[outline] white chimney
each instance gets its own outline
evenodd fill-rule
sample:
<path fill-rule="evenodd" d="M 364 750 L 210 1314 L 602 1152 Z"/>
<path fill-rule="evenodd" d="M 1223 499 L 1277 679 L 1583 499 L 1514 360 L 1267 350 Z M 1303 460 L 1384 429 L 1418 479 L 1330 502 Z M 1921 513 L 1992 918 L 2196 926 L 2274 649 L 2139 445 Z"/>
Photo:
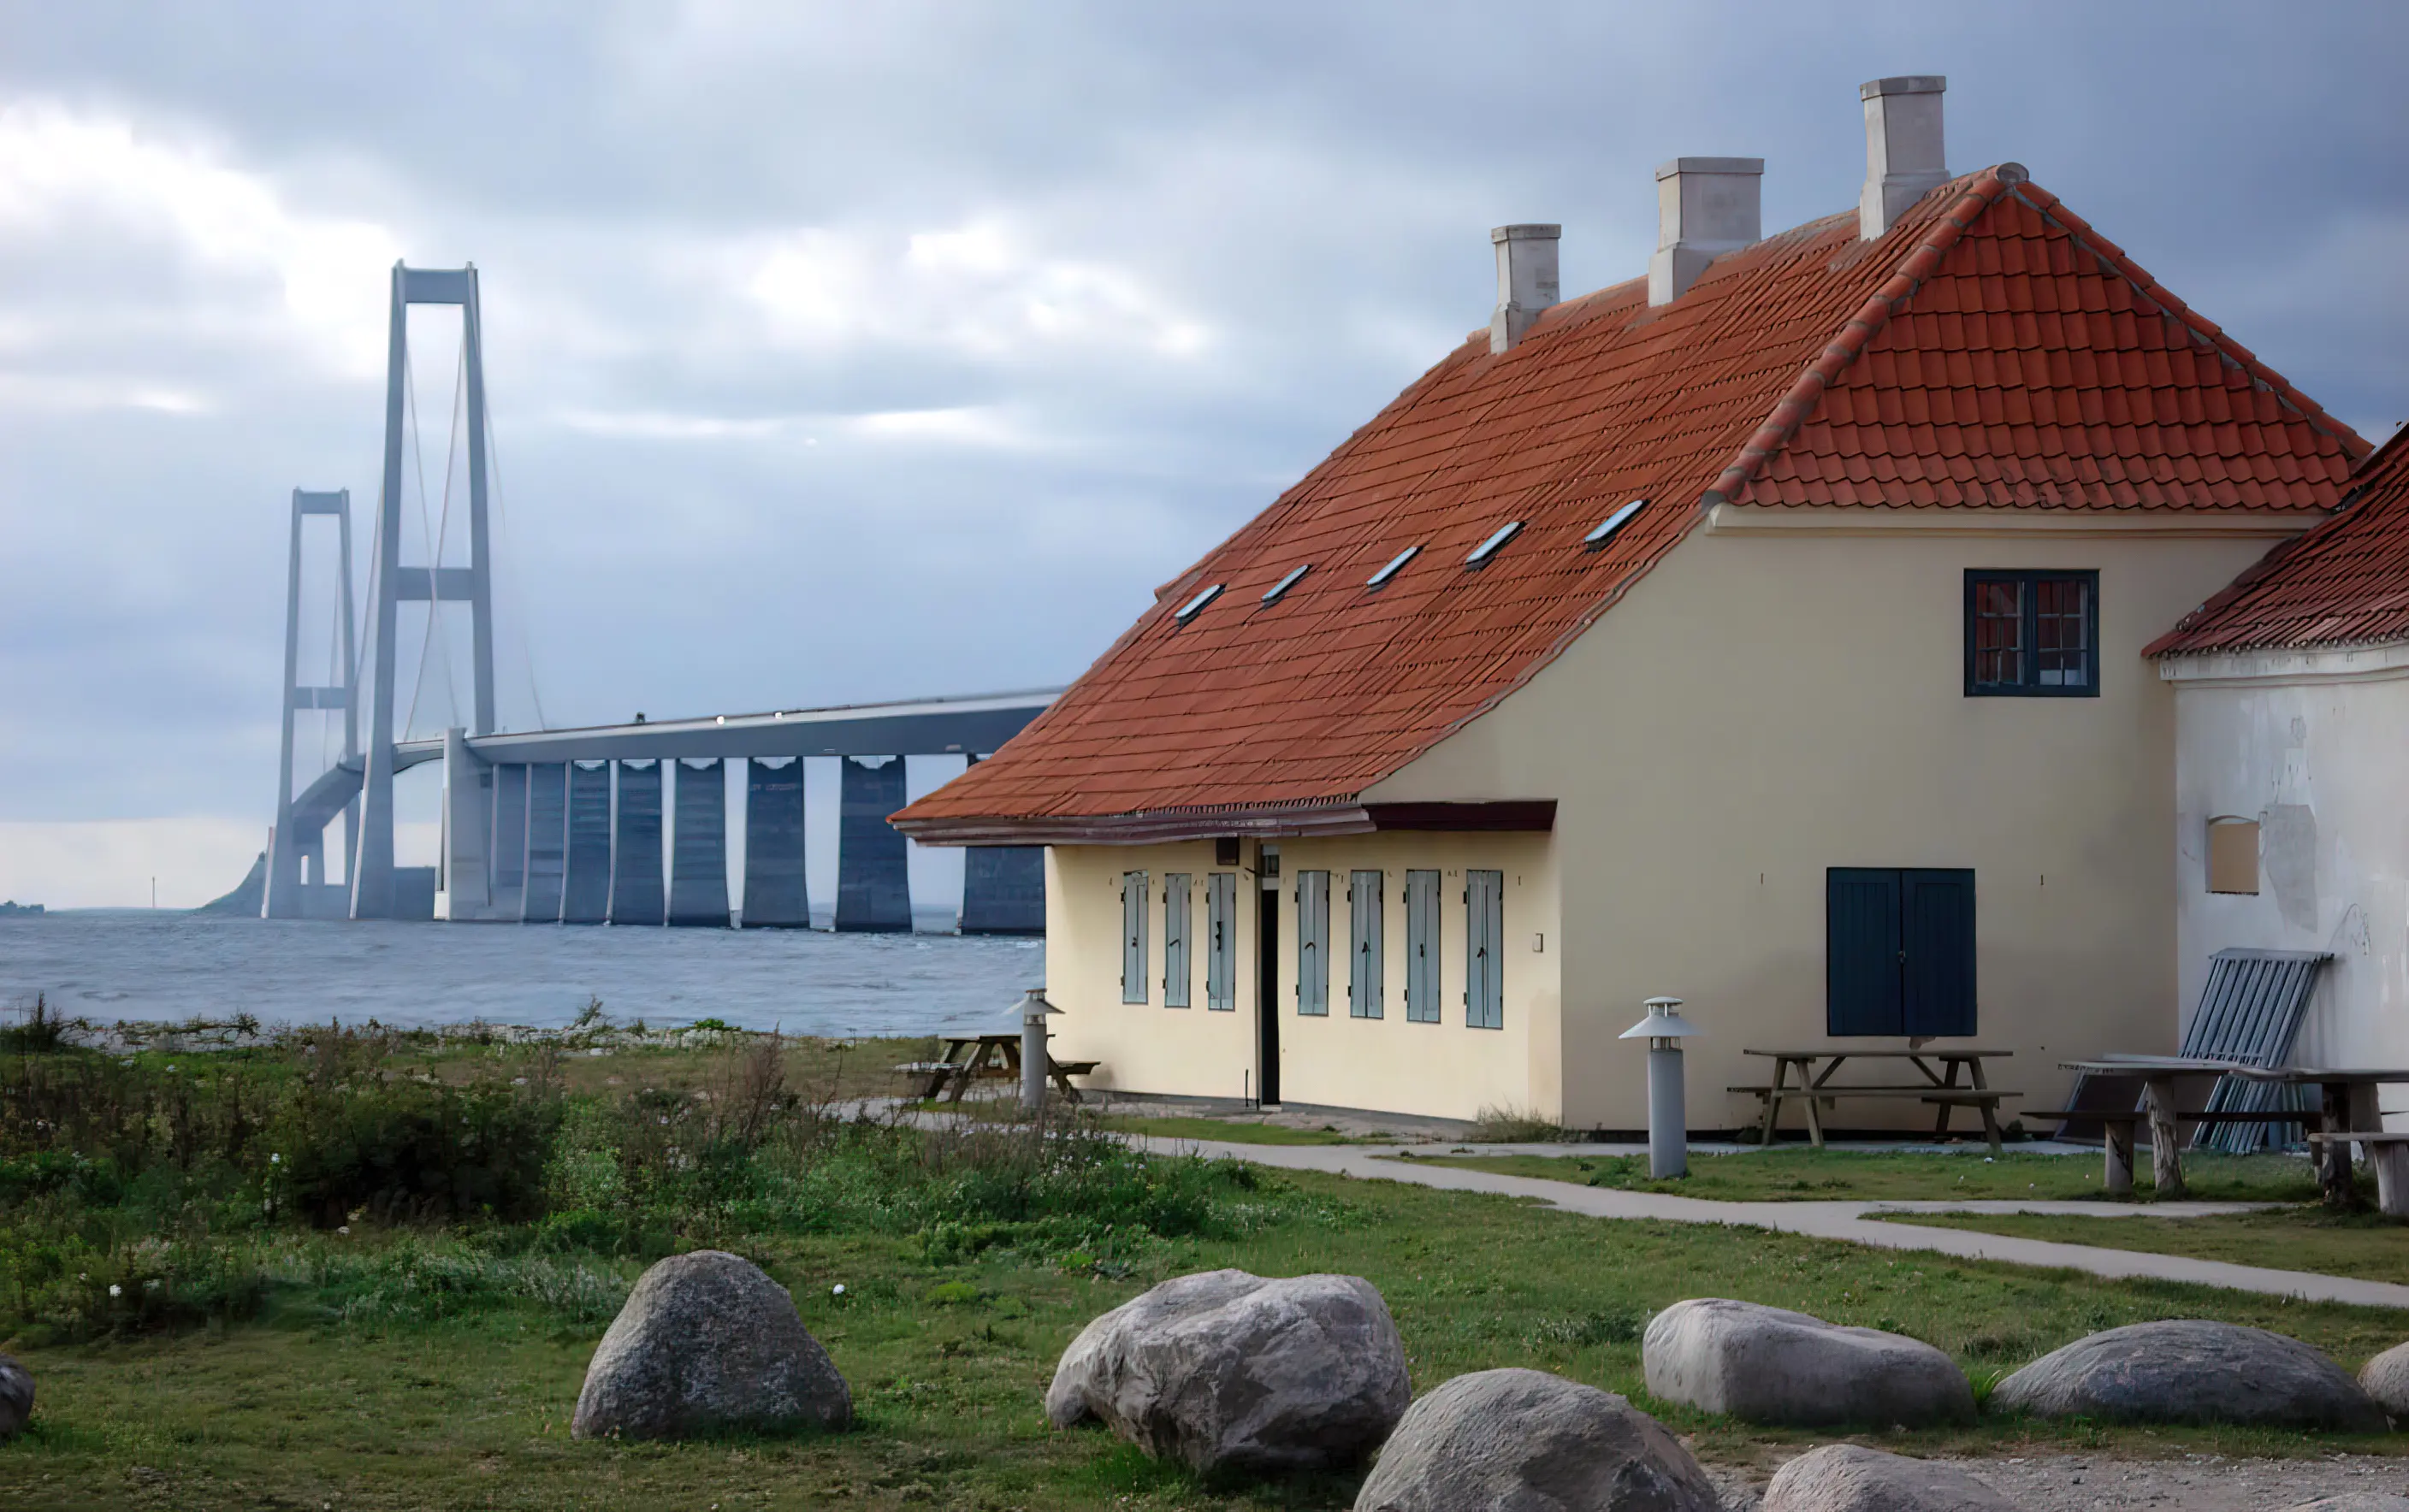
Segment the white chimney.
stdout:
<path fill-rule="evenodd" d="M 1660 216 L 1659 242 L 1649 267 L 1649 305 L 1659 308 L 1680 298 L 1716 256 L 1747 247 L 1761 239 L 1761 185 L 1763 158 L 1681 157 L 1656 168 Z"/>
<path fill-rule="evenodd" d="M 1867 144 L 1867 173 L 1859 207 L 1861 239 L 1880 238 L 1917 200 L 1951 177 L 1945 166 L 1942 97 L 1947 83 L 1942 76 L 1906 76 L 1875 79 L 1861 85 Z"/>
<path fill-rule="evenodd" d="M 1560 300 L 1559 247 L 1561 225 L 1531 223 L 1499 226 L 1491 231 L 1496 256 L 1498 299 L 1491 325 L 1491 352 L 1500 354 L 1518 343 L 1542 311 Z"/>

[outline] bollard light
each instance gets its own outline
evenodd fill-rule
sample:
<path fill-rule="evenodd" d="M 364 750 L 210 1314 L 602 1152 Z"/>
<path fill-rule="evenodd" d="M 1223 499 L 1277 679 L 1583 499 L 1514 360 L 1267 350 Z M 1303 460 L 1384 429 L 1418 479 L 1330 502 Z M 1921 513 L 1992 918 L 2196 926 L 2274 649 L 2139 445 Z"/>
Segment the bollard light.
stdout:
<path fill-rule="evenodd" d="M 1661 996 L 1646 1000 L 1647 1015 L 1619 1037 L 1625 1040 L 1644 1038 L 1649 1042 L 1649 1145 L 1652 1179 L 1680 1176 L 1688 1174 L 1683 1058 L 1680 1040 L 1704 1032 L 1679 1014 L 1683 1000 Z"/>
<path fill-rule="evenodd" d="M 1022 1083 L 1021 1099 L 1024 1109 L 1031 1114 L 1040 1110 L 1044 1102 L 1049 1061 L 1047 1047 L 1046 1018 L 1063 1012 L 1046 1000 L 1044 986 L 1029 989 L 1023 1003 L 1020 1056 Z"/>

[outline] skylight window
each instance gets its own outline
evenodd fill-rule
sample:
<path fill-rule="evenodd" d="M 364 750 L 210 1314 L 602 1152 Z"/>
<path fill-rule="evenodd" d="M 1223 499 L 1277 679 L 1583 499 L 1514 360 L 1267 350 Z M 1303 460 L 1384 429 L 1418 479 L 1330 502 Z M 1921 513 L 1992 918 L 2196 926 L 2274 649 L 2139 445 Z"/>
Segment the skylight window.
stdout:
<path fill-rule="evenodd" d="M 1508 541 L 1522 528 L 1522 521 L 1513 521 L 1502 526 L 1478 546 L 1465 557 L 1464 562 L 1469 569 L 1482 567 Z"/>
<path fill-rule="evenodd" d="M 1189 623 L 1223 591 L 1223 584 L 1216 583 L 1206 587 L 1176 612 L 1176 619 L 1180 626 Z"/>
<path fill-rule="evenodd" d="M 1585 548 L 1594 550 L 1603 546 L 1625 525 L 1644 509 L 1648 501 L 1643 498 L 1631 500 L 1617 509 L 1582 539 Z"/>
<path fill-rule="evenodd" d="M 1291 587 L 1311 570 L 1312 564 L 1306 563 L 1292 569 L 1262 596 L 1261 603 L 1267 606 L 1276 602 Z"/>
<path fill-rule="evenodd" d="M 1420 545 L 1407 548 L 1392 559 L 1367 581 L 1366 587 L 1376 589 L 1383 585 L 1396 575 L 1421 550 Z"/>

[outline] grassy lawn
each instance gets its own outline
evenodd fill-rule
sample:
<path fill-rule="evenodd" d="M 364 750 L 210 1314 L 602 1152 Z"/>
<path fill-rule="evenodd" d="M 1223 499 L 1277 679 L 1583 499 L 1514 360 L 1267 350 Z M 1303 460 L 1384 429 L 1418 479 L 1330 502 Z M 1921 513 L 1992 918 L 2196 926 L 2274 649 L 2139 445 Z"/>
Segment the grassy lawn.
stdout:
<path fill-rule="evenodd" d="M 920 1242 L 870 1236 L 763 1236 L 739 1246 L 793 1289 L 808 1320 L 852 1382 L 862 1420 L 856 1432 L 822 1439 L 655 1446 L 573 1443 L 564 1431 L 603 1312 L 570 1316 L 532 1296 L 427 1318 L 356 1305 L 360 1296 L 294 1287 L 258 1322 L 46 1346 L 7 1341 L 41 1382 L 36 1429 L 0 1451 L 0 1506 L 670 1508 L 939 1505 L 964 1509 L 1345 1507 L 1350 1479 L 1213 1487 L 1142 1460 L 1099 1433 L 1052 1433 L 1039 1401 L 1058 1353 L 1083 1322 L 1162 1274 L 1233 1263 L 1265 1274 L 1339 1270 L 1372 1277 L 1399 1318 L 1419 1391 L 1464 1370 L 1526 1363 L 1640 1396 L 1637 1336 L 1649 1315 L 1685 1295 L 1735 1295 L 1915 1334 L 1950 1350 L 1982 1383 L 2084 1332 L 2151 1318 L 2205 1316 L 2266 1326 L 2309 1340 L 2351 1368 L 2409 1332 L 2402 1315 L 2168 1286 L 2117 1283 L 1694 1226 L 1597 1222 L 1510 1200 L 1332 1177 L 1263 1174 L 1251 1233 L 1170 1243 L 1135 1274 L 1115 1275 L 1084 1254 L 933 1262 Z M 1883 1437 L 1926 1451 L 2013 1452 L 2054 1446 L 2112 1451 L 2316 1452 L 2343 1442 L 2228 1431 L 2119 1431 L 1996 1423 L 1970 1430 Z M 1782 1435 L 1657 1408 L 1709 1458 L 1743 1458 Z M 364 1249 L 408 1246 L 410 1236 L 362 1233 Z M 625 1281 L 636 1263 L 590 1260 Z"/>
<path fill-rule="evenodd" d="M 1693 1154 L 1687 1178 L 1659 1181 L 1649 1178 L 1645 1156 L 1400 1155 L 1398 1159 L 1589 1186 L 1732 1201 L 2099 1199 L 2102 1160 L 2097 1154 L 2068 1156 L 2010 1152 L 1994 1159 L 1974 1147 L 1958 1154 L 1794 1148 L 1724 1155 Z M 2191 1199 L 2301 1202 L 2316 1196 L 2315 1180 L 2305 1159 L 2279 1155 L 2239 1157 L 2187 1153 L 2183 1168 Z M 2137 1155 L 2136 1185 L 2146 1194 L 2150 1188 L 2148 1153 Z"/>
<path fill-rule="evenodd" d="M 1893 1221 L 2152 1253 L 2177 1255 L 2409 1285 L 2409 1224 L 2373 1215 L 2334 1216 L 2315 1205 L 2184 1219 L 2036 1215 L 1923 1214 L 1892 1216 Z"/>

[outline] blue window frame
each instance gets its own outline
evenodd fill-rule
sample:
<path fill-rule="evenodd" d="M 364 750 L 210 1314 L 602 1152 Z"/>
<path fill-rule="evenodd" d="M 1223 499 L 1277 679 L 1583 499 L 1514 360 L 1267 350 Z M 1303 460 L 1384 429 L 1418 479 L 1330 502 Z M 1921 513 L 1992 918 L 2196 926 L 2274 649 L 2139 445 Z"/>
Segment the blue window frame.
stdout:
<path fill-rule="evenodd" d="M 2095 697 L 2099 695 L 2098 572 L 1969 569 L 1965 578 L 1965 695 L 1970 697 Z"/>

